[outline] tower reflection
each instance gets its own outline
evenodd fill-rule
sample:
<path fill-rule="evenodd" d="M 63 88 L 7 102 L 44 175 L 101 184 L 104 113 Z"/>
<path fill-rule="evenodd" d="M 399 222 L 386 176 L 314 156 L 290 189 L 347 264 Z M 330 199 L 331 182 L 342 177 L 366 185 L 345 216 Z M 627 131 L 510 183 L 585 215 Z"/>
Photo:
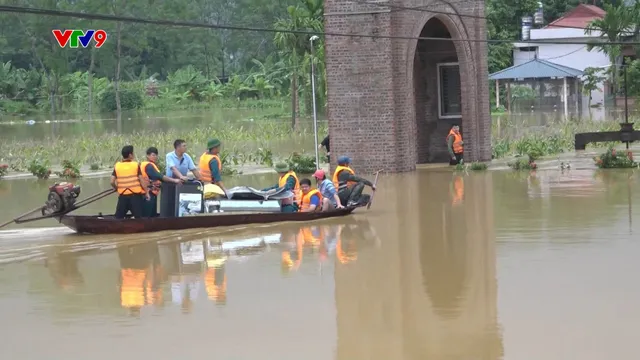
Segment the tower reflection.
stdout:
<path fill-rule="evenodd" d="M 502 358 L 503 348 L 497 322 L 497 296 L 495 239 L 493 227 L 492 174 L 470 174 L 460 180 L 456 174 L 431 172 L 410 176 L 395 176 L 384 180 L 397 183 L 389 190 L 375 200 L 388 204 L 384 217 L 373 226 L 383 240 L 381 249 L 360 254 L 357 263 L 351 264 L 336 263 L 335 273 L 338 334 L 337 359 L 477 359 L 496 360 Z M 457 188 L 453 193 L 447 189 Z"/>

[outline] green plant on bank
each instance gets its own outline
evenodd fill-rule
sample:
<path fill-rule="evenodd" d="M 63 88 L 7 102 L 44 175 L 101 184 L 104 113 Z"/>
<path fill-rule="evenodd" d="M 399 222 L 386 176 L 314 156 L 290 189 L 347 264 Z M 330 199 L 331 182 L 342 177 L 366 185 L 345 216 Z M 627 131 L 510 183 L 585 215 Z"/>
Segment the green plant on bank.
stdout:
<path fill-rule="evenodd" d="M 68 179 L 75 179 L 81 177 L 79 167 L 79 165 L 71 161 L 67 160 L 63 160 L 62 165 L 62 171 L 56 171 L 55 173 L 58 177 Z"/>
<path fill-rule="evenodd" d="M 297 173 L 298 175 L 305 174 L 313 174 L 316 170 L 316 164 L 314 156 L 309 156 L 294 152 L 290 157 L 286 159 L 286 163 L 289 165 L 290 169 Z"/>
<path fill-rule="evenodd" d="M 90 166 L 90 170 L 95 171 L 101 170 L 100 169 L 100 165 L 96 163 L 92 163 Z"/>
<path fill-rule="evenodd" d="M 509 162 L 507 165 L 514 170 L 533 170 L 537 169 L 537 165 L 535 162 L 535 157 L 529 155 L 525 158 L 526 157 L 520 157 L 516 158 L 516 160 L 512 162 Z"/>
<path fill-rule="evenodd" d="M 4 178 L 7 174 L 9 169 L 9 165 L 7 164 L 0 164 L 0 179 Z"/>
<path fill-rule="evenodd" d="M 45 160 L 32 160 L 29 164 L 27 168 L 28 171 L 39 179 L 47 179 L 51 176 L 51 171 L 49 162 Z"/>
<path fill-rule="evenodd" d="M 617 121 L 594 121 L 586 119 L 571 119 L 567 121 L 558 121 L 549 123 L 543 128 L 530 126 L 526 121 L 520 120 L 515 117 L 505 116 L 505 119 L 494 120 L 492 124 L 492 158 L 497 159 L 512 156 L 518 156 L 531 155 L 537 158 L 554 155 L 561 153 L 574 151 L 575 133 L 590 132 L 618 131 L 621 127 Z M 610 146 L 609 142 L 589 144 L 589 147 L 599 148 Z"/>
<path fill-rule="evenodd" d="M 465 171 L 469 170 L 476 171 L 483 171 L 488 169 L 488 165 L 485 163 L 477 162 L 473 162 L 469 164 L 465 164 L 463 160 L 460 163 L 456 165 L 455 170 L 456 171 Z"/>
<path fill-rule="evenodd" d="M 618 152 L 615 148 L 611 147 L 604 153 L 599 156 L 593 158 L 595 162 L 597 167 L 602 169 L 613 168 L 633 168 L 638 167 L 638 163 L 634 161 L 633 155 L 631 151 L 623 152 L 622 154 Z"/>
<path fill-rule="evenodd" d="M 470 164 L 470 169 L 474 171 L 484 171 L 488 169 L 488 164 L 479 162 L 474 162 Z"/>

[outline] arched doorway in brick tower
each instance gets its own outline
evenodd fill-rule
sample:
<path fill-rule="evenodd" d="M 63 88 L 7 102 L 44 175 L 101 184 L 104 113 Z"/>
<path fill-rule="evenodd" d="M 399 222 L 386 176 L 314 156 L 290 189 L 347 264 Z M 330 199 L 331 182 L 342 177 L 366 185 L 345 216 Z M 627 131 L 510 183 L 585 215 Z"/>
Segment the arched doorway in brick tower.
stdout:
<path fill-rule="evenodd" d="M 410 72 L 413 78 L 413 94 L 415 102 L 416 142 L 417 163 L 445 162 L 449 160 L 446 142 L 446 136 L 453 125 L 459 125 L 464 136 L 472 126 L 468 126 L 472 119 L 476 117 L 472 107 L 474 93 L 463 89 L 470 90 L 475 82 L 470 44 L 452 39 L 468 38 L 465 27 L 460 24 L 456 24 L 455 19 L 447 15 L 432 15 L 420 23 L 424 24 L 420 30 L 419 37 L 450 39 L 453 40 L 417 40 L 415 46 Z"/>

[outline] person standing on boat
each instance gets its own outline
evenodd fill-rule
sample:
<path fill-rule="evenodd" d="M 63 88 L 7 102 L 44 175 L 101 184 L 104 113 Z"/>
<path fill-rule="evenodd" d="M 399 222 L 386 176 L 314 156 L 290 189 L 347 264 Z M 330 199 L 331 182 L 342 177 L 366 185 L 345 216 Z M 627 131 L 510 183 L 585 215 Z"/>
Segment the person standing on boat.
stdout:
<path fill-rule="evenodd" d="M 338 195 L 343 205 L 344 204 L 348 204 L 345 206 L 355 206 L 359 204 L 366 204 L 369 200 L 370 196 L 366 194 L 362 194 L 365 185 L 370 187 L 375 191 L 376 187 L 370 181 L 355 175 L 355 171 L 350 167 L 351 159 L 345 155 L 338 158 L 338 166 L 337 166 L 333 176 L 333 180 L 334 186 L 338 188 Z"/>
<path fill-rule="evenodd" d="M 300 184 L 297 176 L 286 163 L 280 163 L 275 164 L 275 169 L 279 176 L 279 180 L 277 185 L 261 190 L 264 191 L 270 191 L 277 192 L 284 188 L 284 191 L 290 191 L 294 194 L 292 198 L 281 200 L 281 211 L 287 213 L 297 212 L 299 206 Z"/>
<path fill-rule="evenodd" d="M 447 144 L 447 148 L 449 152 L 450 158 L 450 165 L 456 165 L 462 163 L 463 159 L 463 142 L 461 133 L 458 125 L 454 125 L 451 129 L 449 133 L 446 138 Z"/>
<path fill-rule="evenodd" d="M 222 162 L 219 156 L 221 141 L 217 139 L 208 140 L 207 147 L 207 151 L 202 154 L 199 160 L 199 167 L 200 179 L 205 185 L 211 183 L 218 186 L 226 193 L 221 177 L 222 167 Z"/>
<path fill-rule="evenodd" d="M 325 170 L 319 169 L 313 175 L 317 182 L 317 188 L 320 192 L 322 196 L 322 211 L 326 211 L 331 210 L 337 208 L 339 209 L 344 208 L 339 197 L 336 189 L 332 181 L 326 178 Z"/>
<path fill-rule="evenodd" d="M 300 181 L 300 189 L 301 193 L 300 198 L 300 205 L 299 212 L 317 212 L 322 210 L 322 196 L 320 192 L 316 189 L 311 189 L 311 180 L 305 178 Z"/>
<path fill-rule="evenodd" d="M 140 167 L 142 175 L 145 180 L 149 185 L 149 200 L 145 199 L 143 207 L 144 217 L 158 217 L 157 208 L 157 197 L 159 193 L 162 181 L 176 184 L 180 184 L 183 182 L 179 179 L 175 179 L 162 175 L 156 164 L 158 156 L 158 149 L 155 147 L 149 147 L 146 152 L 146 156 L 147 160 L 141 162 Z"/>
<path fill-rule="evenodd" d="M 167 154 L 166 157 L 166 176 L 184 181 L 188 180 L 187 174 L 190 170 L 196 179 L 200 179 L 200 175 L 192 158 L 186 152 L 187 146 L 186 141 L 182 139 L 179 139 L 174 142 L 174 151 Z"/>
<path fill-rule="evenodd" d="M 123 160 L 115 164 L 114 170 L 110 180 L 111 186 L 119 193 L 115 214 L 116 219 L 124 219 L 129 210 L 135 219 L 143 217 L 143 203 L 145 198 L 150 199 L 146 189 L 148 185 L 142 175 L 139 163 L 134 160 L 134 147 L 131 145 L 127 145 L 122 148 L 121 152 Z"/>

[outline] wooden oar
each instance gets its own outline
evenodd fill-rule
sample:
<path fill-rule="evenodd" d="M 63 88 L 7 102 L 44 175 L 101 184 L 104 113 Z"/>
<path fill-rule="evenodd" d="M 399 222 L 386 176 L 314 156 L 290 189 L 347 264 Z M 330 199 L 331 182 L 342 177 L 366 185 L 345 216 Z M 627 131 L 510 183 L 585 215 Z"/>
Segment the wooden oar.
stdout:
<path fill-rule="evenodd" d="M 384 171 L 382 170 L 378 170 L 376 173 L 376 175 L 373 183 L 374 187 L 376 187 L 380 172 Z M 375 190 L 373 190 L 371 195 L 370 200 L 367 206 L 367 210 L 370 209 L 375 193 Z"/>

